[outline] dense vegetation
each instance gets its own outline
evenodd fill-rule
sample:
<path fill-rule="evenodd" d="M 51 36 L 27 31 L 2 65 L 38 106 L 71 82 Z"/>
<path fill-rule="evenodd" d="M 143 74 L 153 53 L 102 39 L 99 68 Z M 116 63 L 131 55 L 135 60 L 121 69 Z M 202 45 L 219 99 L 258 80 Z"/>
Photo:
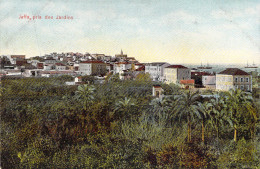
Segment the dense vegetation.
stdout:
<path fill-rule="evenodd" d="M 93 78 L 89 77 L 82 78 L 89 84 L 77 86 L 64 86 L 65 81 L 73 80 L 68 76 L 53 78 L 46 78 L 2 79 L 0 91 L 1 99 L 1 167 L 6 168 L 222 168 L 259 168 L 259 149 L 256 132 L 259 115 L 259 106 L 250 95 L 239 90 L 222 93 L 218 93 L 220 97 L 203 98 L 197 93 L 181 90 L 178 86 L 162 84 L 164 91 L 167 96 L 162 99 L 152 97 L 152 88 L 153 82 L 145 75 L 141 75 L 136 81 L 120 81 L 117 76 L 111 76 L 102 84 L 95 84 Z"/>

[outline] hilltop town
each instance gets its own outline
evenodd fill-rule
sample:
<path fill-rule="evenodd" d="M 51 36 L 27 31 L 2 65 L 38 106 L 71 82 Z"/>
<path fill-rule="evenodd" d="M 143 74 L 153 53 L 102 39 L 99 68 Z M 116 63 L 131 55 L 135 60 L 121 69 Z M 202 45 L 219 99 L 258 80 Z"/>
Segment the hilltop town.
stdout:
<path fill-rule="evenodd" d="M 189 68 L 182 65 L 172 65 L 166 62 L 141 63 L 133 57 L 129 57 L 121 50 L 120 54 L 115 54 L 115 56 L 109 56 L 104 54 L 76 53 L 71 52 L 65 53 L 58 53 L 54 52 L 50 54 L 28 58 L 24 55 L 1 55 L 1 68 L 0 77 L 52 77 L 66 75 L 75 77 L 75 82 L 66 83 L 72 85 L 80 81 L 81 76 L 92 76 L 97 78 L 100 84 L 107 76 L 114 75 L 119 75 L 120 80 L 135 80 L 138 75 L 143 74 L 148 74 L 153 81 L 163 82 L 167 84 L 171 83 L 176 84 L 185 89 L 192 89 L 196 88 L 214 90 L 223 90 L 227 91 L 231 89 L 240 89 L 244 91 L 252 92 L 253 85 L 252 82 L 252 78 L 258 76 L 258 72 L 246 72 L 237 68 L 228 68 L 220 72 L 214 73 L 209 73 L 209 72 L 194 68 Z"/>

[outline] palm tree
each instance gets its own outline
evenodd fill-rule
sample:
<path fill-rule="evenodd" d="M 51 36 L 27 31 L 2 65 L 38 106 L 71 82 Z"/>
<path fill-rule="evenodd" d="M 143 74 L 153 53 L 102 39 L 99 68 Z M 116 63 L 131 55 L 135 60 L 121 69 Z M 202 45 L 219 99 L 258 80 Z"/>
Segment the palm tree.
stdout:
<path fill-rule="evenodd" d="M 226 112 L 227 105 L 225 103 L 225 99 L 221 94 L 220 97 L 216 99 L 211 99 L 210 102 L 212 105 L 212 112 L 209 117 L 210 117 L 210 120 L 207 122 L 210 124 L 214 127 L 216 131 L 217 139 L 219 138 L 219 130 L 222 125 L 227 121 L 228 121 L 228 117 L 227 117 L 225 112 Z"/>
<path fill-rule="evenodd" d="M 201 115 L 201 119 L 202 131 L 202 141 L 204 144 L 205 140 L 205 127 L 206 123 L 209 123 L 210 122 L 213 108 L 213 105 L 212 104 L 208 102 L 204 102 L 203 104 L 201 103 L 198 104 L 198 108 Z"/>
<path fill-rule="evenodd" d="M 187 119 L 188 125 L 188 142 L 191 142 L 191 125 L 192 121 L 194 121 L 196 117 L 199 118 L 201 118 L 200 114 L 198 111 L 197 102 L 198 104 L 198 99 L 199 97 L 198 92 L 193 93 L 189 91 L 184 93 L 178 98 L 178 107 L 176 110 L 176 116 L 180 117 L 179 118 L 179 119 L 183 118 L 183 117 Z"/>
<path fill-rule="evenodd" d="M 163 109 L 166 113 L 168 116 L 172 126 L 172 122 L 174 122 L 174 120 L 175 114 L 178 108 L 178 98 L 177 100 L 176 96 L 172 96 L 170 97 L 166 97 L 164 98 L 166 99 L 162 100 L 162 104 L 161 104 Z"/>
<path fill-rule="evenodd" d="M 254 138 L 255 128 L 258 118 L 257 106 L 256 105 L 252 97 L 252 95 L 248 95 L 250 96 L 246 96 L 246 100 L 245 100 L 243 108 L 244 108 L 243 119 L 245 120 L 245 124 L 247 124 L 250 131 L 251 137 L 252 138 Z"/>
<path fill-rule="evenodd" d="M 113 115 L 116 119 L 121 119 L 125 120 L 127 118 L 131 116 L 131 112 L 135 105 L 131 98 L 129 98 L 125 97 L 125 98 L 120 100 L 116 103 L 115 108 Z"/>
<path fill-rule="evenodd" d="M 246 93 L 238 89 L 238 90 L 231 89 L 227 94 L 227 98 L 228 110 L 229 121 L 230 125 L 234 128 L 234 140 L 236 143 L 237 139 L 237 134 L 238 126 L 243 115 L 245 110 L 250 110 L 250 107 L 248 106 L 250 102 L 249 99 L 246 95 Z M 253 111 L 250 112 L 253 113 Z"/>
<path fill-rule="evenodd" d="M 91 104 L 94 99 L 94 96 L 93 95 L 95 91 L 95 87 L 93 85 L 89 85 L 85 84 L 85 85 L 78 86 L 78 90 L 76 92 L 76 98 L 83 103 L 84 109 L 85 111 L 90 104 Z"/>
<path fill-rule="evenodd" d="M 169 106 L 168 99 L 162 98 L 164 99 L 157 98 L 155 99 L 153 99 L 149 105 L 151 107 L 147 110 L 148 114 L 149 112 L 150 118 L 153 122 L 154 123 L 159 123 L 157 124 L 162 125 L 162 123 L 166 123 L 163 125 L 165 125 L 169 124 L 170 120 L 169 115 L 171 115 L 170 113 L 166 113 L 169 111 Z"/>

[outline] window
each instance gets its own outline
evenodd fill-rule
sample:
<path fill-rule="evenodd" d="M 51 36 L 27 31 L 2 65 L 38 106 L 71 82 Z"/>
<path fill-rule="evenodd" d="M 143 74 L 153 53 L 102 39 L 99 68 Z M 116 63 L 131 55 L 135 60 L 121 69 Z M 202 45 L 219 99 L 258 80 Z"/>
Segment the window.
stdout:
<path fill-rule="evenodd" d="M 239 79 L 241 80 L 242 83 L 244 80 L 244 78 Z"/>
<path fill-rule="evenodd" d="M 236 82 L 238 82 L 238 78 L 236 76 L 235 81 Z"/>
<path fill-rule="evenodd" d="M 242 84 L 240 88 L 242 89 L 240 90 L 244 90 L 244 86 Z"/>
<path fill-rule="evenodd" d="M 247 82 L 249 82 L 249 78 L 247 76 L 246 81 Z"/>

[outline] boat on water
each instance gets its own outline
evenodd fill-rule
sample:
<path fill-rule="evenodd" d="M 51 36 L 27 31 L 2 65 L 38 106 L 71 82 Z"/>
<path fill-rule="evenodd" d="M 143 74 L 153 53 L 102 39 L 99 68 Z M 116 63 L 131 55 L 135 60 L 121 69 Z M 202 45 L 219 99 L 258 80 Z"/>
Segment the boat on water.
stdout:
<path fill-rule="evenodd" d="M 258 66 L 254 64 L 254 61 L 252 65 L 248 65 L 248 61 L 247 63 L 247 66 L 244 68 L 258 68 Z"/>
<path fill-rule="evenodd" d="M 212 69 L 212 67 L 208 65 L 208 64 L 207 62 L 207 66 L 202 66 L 202 64 L 201 62 L 201 66 L 197 67 L 199 69 Z"/>

